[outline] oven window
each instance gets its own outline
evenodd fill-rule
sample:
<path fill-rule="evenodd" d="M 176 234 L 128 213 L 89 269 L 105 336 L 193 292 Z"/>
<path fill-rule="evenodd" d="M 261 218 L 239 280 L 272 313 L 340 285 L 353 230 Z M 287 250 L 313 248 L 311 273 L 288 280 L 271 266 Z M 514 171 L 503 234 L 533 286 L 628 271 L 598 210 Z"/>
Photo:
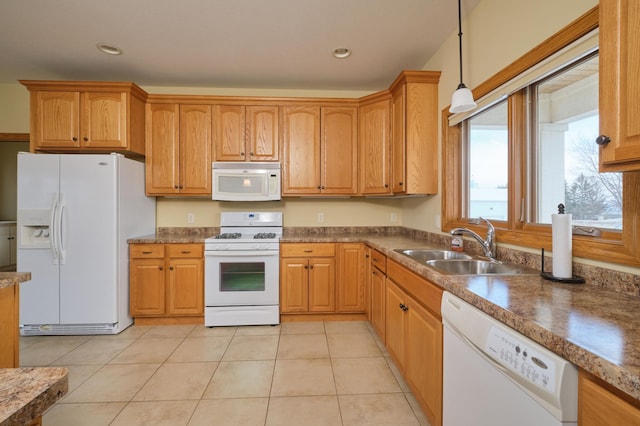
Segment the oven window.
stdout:
<path fill-rule="evenodd" d="M 249 291 L 265 291 L 265 262 L 234 262 L 228 263 L 220 262 L 220 292 L 226 292 Z"/>

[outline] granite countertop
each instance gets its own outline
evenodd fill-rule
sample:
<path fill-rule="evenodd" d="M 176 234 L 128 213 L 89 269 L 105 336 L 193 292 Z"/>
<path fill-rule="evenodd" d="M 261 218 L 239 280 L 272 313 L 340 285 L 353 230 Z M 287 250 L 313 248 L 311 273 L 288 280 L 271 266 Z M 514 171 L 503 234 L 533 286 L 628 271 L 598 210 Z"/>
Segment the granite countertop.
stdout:
<path fill-rule="evenodd" d="M 19 425 L 27 424 L 41 415 L 68 391 L 68 369 L 56 367 L 36 367 L 31 368 L 16 368 L 0 369 L 0 426 Z"/>
<path fill-rule="evenodd" d="M 587 284 L 567 284 L 548 281 L 537 275 L 505 276 L 467 276 L 445 275 L 393 250 L 400 248 L 447 248 L 442 241 L 431 241 L 409 235 L 398 235 L 372 232 L 366 233 L 336 232 L 326 235 L 309 227 L 306 232 L 290 233 L 285 226 L 282 242 L 305 242 L 309 243 L 332 242 L 364 242 L 421 276 L 433 282 L 564 358 L 640 401 L 640 332 L 640 296 Z M 160 235 L 140 242 L 184 242 Z M 216 234 L 210 230 L 205 236 L 187 238 L 187 242 L 202 242 L 207 237 Z M 640 277 L 633 277 L 631 287 L 638 285 Z M 618 277 L 612 272 L 613 281 Z"/>
<path fill-rule="evenodd" d="M 22 282 L 29 281 L 31 278 L 31 272 L 0 272 L 0 288 L 10 287 L 18 284 Z"/>

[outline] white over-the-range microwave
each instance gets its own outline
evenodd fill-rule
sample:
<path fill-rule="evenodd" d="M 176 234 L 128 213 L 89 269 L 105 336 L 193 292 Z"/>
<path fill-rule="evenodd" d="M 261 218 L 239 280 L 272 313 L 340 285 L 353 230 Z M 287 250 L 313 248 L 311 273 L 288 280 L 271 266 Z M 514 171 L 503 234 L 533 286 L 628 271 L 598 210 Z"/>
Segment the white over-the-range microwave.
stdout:
<path fill-rule="evenodd" d="M 281 199 L 281 172 L 280 163 L 276 162 L 212 162 L 212 199 L 223 201 L 268 201 Z"/>

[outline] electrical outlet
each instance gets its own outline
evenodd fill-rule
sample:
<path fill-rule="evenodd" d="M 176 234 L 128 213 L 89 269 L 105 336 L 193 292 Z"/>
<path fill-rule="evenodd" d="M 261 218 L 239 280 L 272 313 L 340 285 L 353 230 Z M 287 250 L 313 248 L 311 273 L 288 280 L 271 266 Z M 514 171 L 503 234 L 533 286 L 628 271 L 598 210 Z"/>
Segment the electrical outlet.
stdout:
<path fill-rule="evenodd" d="M 394 223 L 398 221 L 397 213 L 390 213 L 390 222 Z"/>
<path fill-rule="evenodd" d="M 187 221 L 189 224 L 193 224 L 195 221 L 195 215 L 192 213 L 188 213 L 187 216 Z"/>
<path fill-rule="evenodd" d="M 324 214 L 325 213 L 318 213 L 317 216 L 317 222 L 319 223 L 323 223 L 325 219 Z"/>

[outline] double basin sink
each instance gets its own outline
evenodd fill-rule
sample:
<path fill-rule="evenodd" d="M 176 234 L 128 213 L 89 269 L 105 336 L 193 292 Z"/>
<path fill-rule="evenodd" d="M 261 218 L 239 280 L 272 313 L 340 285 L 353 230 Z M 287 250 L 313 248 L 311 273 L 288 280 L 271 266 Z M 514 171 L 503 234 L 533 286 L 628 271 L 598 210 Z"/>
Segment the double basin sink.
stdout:
<path fill-rule="evenodd" d="M 502 275 L 539 274 L 536 270 L 522 265 L 475 257 L 465 253 L 447 250 L 429 249 L 395 249 L 395 251 L 434 268 L 442 273 L 452 275 Z"/>

